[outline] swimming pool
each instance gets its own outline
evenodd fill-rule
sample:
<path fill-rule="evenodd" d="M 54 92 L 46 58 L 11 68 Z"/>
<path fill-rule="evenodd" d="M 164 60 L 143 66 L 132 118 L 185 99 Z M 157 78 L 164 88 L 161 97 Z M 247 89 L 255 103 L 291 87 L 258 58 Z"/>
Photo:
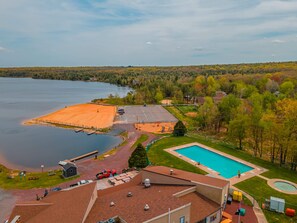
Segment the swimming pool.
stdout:
<path fill-rule="evenodd" d="M 274 184 L 274 186 L 283 191 L 293 192 L 297 191 L 297 189 L 294 185 L 287 182 L 281 181 L 276 181 Z"/>
<path fill-rule="evenodd" d="M 244 164 L 211 151 L 196 145 L 193 146 L 191 146 L 175 150 L 175 152 L 176 152 L 197 162 L 219 173 L 223 177 L 228 179 L 238 175 L 239 170 L 241 174 L 249 171 L 253 169 L 253 168 Z"/>

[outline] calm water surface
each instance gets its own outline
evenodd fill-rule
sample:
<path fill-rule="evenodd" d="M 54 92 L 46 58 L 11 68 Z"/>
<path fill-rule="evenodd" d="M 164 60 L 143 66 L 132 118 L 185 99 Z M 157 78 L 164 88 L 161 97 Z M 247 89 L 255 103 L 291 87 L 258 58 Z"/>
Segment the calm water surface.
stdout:
<path fill-rule="evenodd" d="M 97 149 L 101 153 L 119 144 L 122 140 L 118 137 L 107 135 L 93 135 L 89 136 L 84 133 L 76 133 L 70 130 L 41 126 L 25 126 L 21 125 L 22 121 L 51 112 L 55 110 L 72 104 L 88 102 L 95 98 L 101 98 L 106 97 L 110 94 L 118 94 L 123 97 L 130 89 L 104 83 L 44 80 L 37 80 L 26 78 L 0 78 L 0 162 L 10 167 L 15 167 L 40 168 L 41 164 L 47 167 L 57 166 L 58 161 L 77 156 Z"/>

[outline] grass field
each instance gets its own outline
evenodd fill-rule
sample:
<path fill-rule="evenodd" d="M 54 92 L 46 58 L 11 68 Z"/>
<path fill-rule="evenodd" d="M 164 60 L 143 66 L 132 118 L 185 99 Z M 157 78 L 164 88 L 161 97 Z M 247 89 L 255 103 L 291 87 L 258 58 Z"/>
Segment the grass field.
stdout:
<path fill-rule="evenodd" d="M 205 172 L 198 168 L 164 151 L 165 148 L 168 148 L 174 146 L 190 143 L 193 141 L 191 138 L 185 137 L 168 137 L 158 141 L 150 147 L 149 151 L 148 152 L 148 157 L 150 161 L 153 165 L 159 165 L 171 167 L 179 169 L 196 173 L 205 174 L 207 174 Z"/>
<path fill-rule="evenodd" d="M 286 204 L 286 208 L 292 208 L 296 210 L 297 208 L 297 195 L 290 195 L 279 192 L 273 189 L 269 186 L 267 184 L 266 180 L 263 179 L 258 177 L 254 177 L 249 179 L 242 182 L 238 183 L 234 186 L 246 192 L 252 196 L 257 200 L 259 205 L 260 205 L 266 200 L 264 199 L 269 199 L 271 195 L 272 196 L 277 197 L 285 199 Z M 264 210 L 264 213 L 268 221 L 269 222 L 273 223 L 271 222 L 290 223 L 297 222 L 297 215 L 293 218 L 283 215 L 285 214 L 280 214 L 266 210 Z"/>
<path fill-rule="evenodd" d="M 141 144 L 147 140 L 148 139 L 148 135 L 144 134 L 142 134 L 133 145 L 132 144 L 131 150 L 134 150 L 137 146 L 140 142 Z"/>
<path fill-rule="evenodd" d="M 178 119 L 182 121 L 186 126 L 189 132 L 190 131 L 191 131 L 195 129 L 195 120 L 192 118 L 186 116 L 179 110 L 175 107 L 173 106 L 165 106 L 167 107 L 163 107 L 166 109 Z"/>
<path fill-rule="evenodd" d="M 187 114 L 185 113 L 192 112 L 197 112 L 198 110 L 197 106 L 193 105 L 175 105 L 175 107 L 179 110 L 185 115 Z"/>
<path fill-rule="evenodd" d="M 55 175 L 49 177 L 47 172 L 39 173 L 27 173 L 25 177 L 20 178 L 18 174 L 15 170 L 12 174 L 9 170 L 2 166 L 0 168 L 1 169 L 0 174 L 0 188 L 7 189 L 22 189 L 41 188 L 52 187 L 61 183 L 77 178 L 78 176 L 71 178 L 67 179 L 67 180 L 61 177 L 62 171 L 59 170 L 55 171 Z M 10 175 L 14 175 L 14 179 L 9 179 L 8 176 Z M 36 180 L 29 180 L 30 178 L 34 178 Z"/>

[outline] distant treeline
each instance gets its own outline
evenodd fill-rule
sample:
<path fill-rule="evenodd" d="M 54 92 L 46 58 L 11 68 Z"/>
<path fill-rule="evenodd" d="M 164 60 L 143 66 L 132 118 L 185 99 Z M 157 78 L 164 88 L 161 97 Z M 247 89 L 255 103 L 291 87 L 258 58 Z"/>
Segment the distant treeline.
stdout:
<path fill-rule="evenodd" d="M 215 80 L 219 82 L 223 74 L 230 82 L 237 79 L 245 78 L 249 84 L 256 84 L 257 80 L 265 75 L 269 74 L 275 76 L 280 75 L 284 78 L 289 77 L 296 74 L 297 68 L 297 62 L 283 62 L 281 63 L 268 63 L 246 64 L 218 65 L 184 66 L 160 67 L 72 67 L 39 67 L 17 68 L 0 68 L 0 77 L 31 77 L 35 79 L 73 80 L 105 82 L 122 86 L 128 86 L 136 90 L 134 94 L 138 93 L 140 95 L 135 95 L 129 99 L 128 103 L 155 103 L 162 98 L 173 98 L 177 101 L 181 102 L 185 96 L 193 96 L 202 93 L 195 90 L 195 80 L 198 75 L 207 76 L 213 76 Z M 232 89 L 225 88 L 226 93 L 232 93 Z M 221 85 L 223 89 L 225 86 Z"/>

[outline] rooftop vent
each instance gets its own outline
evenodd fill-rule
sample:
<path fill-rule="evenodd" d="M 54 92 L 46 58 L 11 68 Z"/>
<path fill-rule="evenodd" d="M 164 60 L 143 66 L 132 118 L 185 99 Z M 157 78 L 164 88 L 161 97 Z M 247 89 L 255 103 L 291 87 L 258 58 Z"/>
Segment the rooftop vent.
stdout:
<path fill-rule="evenodd" d="M 110 201 L 110 207 L 116 206 L 114 205 L 116 204 L 112 201 L 111 203 Z"/>
<path fill-rule="evenodd" d="M 132 197 L 132 195 L 133 197 L 132 192 L 128 192 L 127 197 Z"/>
<path fill-rule="evenodd" d="M 174 170 L 170 169 L 170 175 L 173 175 L 173 171 Z"/>
<path fill-rule="evenodd" d="M 150 179 L 146 179 L 145 178 L 144 183 L 145 188 L 149 188 L 151 186 L 150 181 Z"/>
<path fill-rule="evenodd" d="M 150 207 L 149 206 L 147 203 L 144 207 L 144 211 L 148 211 Z"/>

